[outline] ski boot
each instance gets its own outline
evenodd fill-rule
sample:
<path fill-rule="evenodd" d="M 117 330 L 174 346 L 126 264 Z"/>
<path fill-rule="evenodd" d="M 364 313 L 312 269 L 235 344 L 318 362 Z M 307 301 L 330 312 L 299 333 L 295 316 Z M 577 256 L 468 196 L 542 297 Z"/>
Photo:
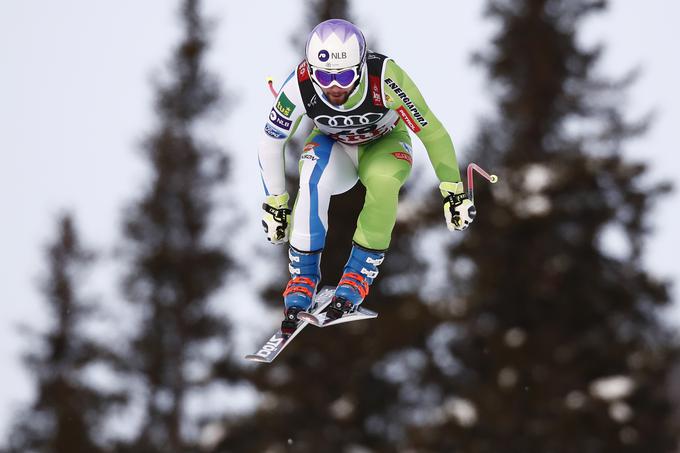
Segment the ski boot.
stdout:
<path fill-rule="evenodd" d="M 338 319 L 346 313 L 350 312 L 362 302 L 368 294 L 370 286 L 378 274 L 378 266 L 384 261 L 385 251 L 378 251 L 365 248 L 353 242 L 353 247 L 349 259 L 344 268 L 342 277 L 339 282 L 333 299 L 326 312 L 327 319 L 334 320 Z"/>
<path fill-rule="evenodd" d="M 320 263 L 321 251 L 311 252 L 303 252 L 296 249 L 291 246 L 289 249 L 289 260 L 290 258 L 289 270 L 291 277 L 283 294 L 285 307 L 284 312 L 285 319 L 282 321 L 281 328 L 282 333 L 286 335 L 290 335 L 297 329 L 299 322 L 297 315 L 300 311 L 305 311 L 311 307 L 316 290 L 316 286 L 320 280 Z"/>

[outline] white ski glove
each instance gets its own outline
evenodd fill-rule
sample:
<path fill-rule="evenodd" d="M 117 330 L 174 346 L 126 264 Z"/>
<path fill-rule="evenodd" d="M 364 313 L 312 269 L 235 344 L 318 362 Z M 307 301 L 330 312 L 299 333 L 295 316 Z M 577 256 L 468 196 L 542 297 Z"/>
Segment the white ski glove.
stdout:
<path fill-rule="evenodd" d="M 280 195 L 271 195 L 266 198 L 262 206 L 265 213 L 262 220 L 262 224 L 268 240 L 273 244 L 281 244 L 288 241 L 289 223 L 291 211 L 288 207 L 289 196 L 287 192 Z"/>
<path fill-rule="evenodd" d="M 468 197 L 464 189 L 462 182 L 442 182 L 439 187 L 444 200 L 444 211 L 447 227 L 450 231 L 466 229 L 474 220 L 476 213 L 476 209 L 473 203 Z"/>

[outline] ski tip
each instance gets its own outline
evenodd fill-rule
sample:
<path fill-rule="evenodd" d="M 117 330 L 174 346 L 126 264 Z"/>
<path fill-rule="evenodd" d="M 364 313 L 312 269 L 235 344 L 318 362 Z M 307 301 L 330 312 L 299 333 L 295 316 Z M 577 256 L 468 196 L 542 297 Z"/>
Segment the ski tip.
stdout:
<path fill-rule="evenodd" d="M 372 310 L 361 307 L 359 307 L 357 311 L 359 313 L 369 319 L 377 318 L 378 317 L 378 313 Z"/>

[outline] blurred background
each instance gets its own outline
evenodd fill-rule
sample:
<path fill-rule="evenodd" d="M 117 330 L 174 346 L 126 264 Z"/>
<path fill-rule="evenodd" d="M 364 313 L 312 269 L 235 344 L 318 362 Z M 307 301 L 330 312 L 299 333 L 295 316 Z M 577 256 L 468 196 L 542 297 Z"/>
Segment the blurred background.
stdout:
<path fill-rule="evenodd" d="M 675 133 L 680 116 L 676 42 L 680 5 L 666 1 L 496 0 L 439 3 L 308 0 L 235 4 L 210 0 L 89 2 L 88 0 L 0 2 L 0 203 L 4 210 L 0 243 L 3 311 L 0 317 L 0 452 L 401 452 L 680 453 L 680 361 L 676 329 L 679 324 L 678 195 L 672 188 L 680 169 Z M 271 75 L 279 86 L 304 56 L 303 43 L 314 24 L 332 17 L 349 19 L 363 29 L 371 49 L 391 56 L 408 72 L 453 138 L 461 168 L 473 160 L 500 176 L 500 184 L 476 186 L 477 220 L 467 232 L 451 234 L 445 228 L 435 175 L 418 140 L 414 140 L 414 173 L 403 190 L 391 249 L 365 304 L 380 313 L 379 319 L 324 329 L 307 328 L 270 366 L 243 361 L 279 326 L 287 266 L 285 248 L 267 245 L 260 224 L 262 193 L 255 148 L 273 101 L 264 80 Z M 325 284 L 335 285 L 345 262 L 363 194 L 360 185 L 332 201 L 329 236 L 322 269 Z M 303 129 L 287 148 L 292 194 Z"/>

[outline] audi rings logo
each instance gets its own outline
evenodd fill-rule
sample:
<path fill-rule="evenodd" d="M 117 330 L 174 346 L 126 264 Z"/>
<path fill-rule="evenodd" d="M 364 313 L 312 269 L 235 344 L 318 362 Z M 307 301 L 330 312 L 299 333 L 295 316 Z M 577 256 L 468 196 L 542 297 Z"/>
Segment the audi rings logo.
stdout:
<path fill-rule="evenodd" d="M 321 115 L 314 118 L 317 123 L 332 127 L 338 127 L 355 126 L 366 125 L 374 123 L 381 119 L 383 115 L 376 113 L 368 113 L 361 115 L 339 115 L 335 116 Z"/>

